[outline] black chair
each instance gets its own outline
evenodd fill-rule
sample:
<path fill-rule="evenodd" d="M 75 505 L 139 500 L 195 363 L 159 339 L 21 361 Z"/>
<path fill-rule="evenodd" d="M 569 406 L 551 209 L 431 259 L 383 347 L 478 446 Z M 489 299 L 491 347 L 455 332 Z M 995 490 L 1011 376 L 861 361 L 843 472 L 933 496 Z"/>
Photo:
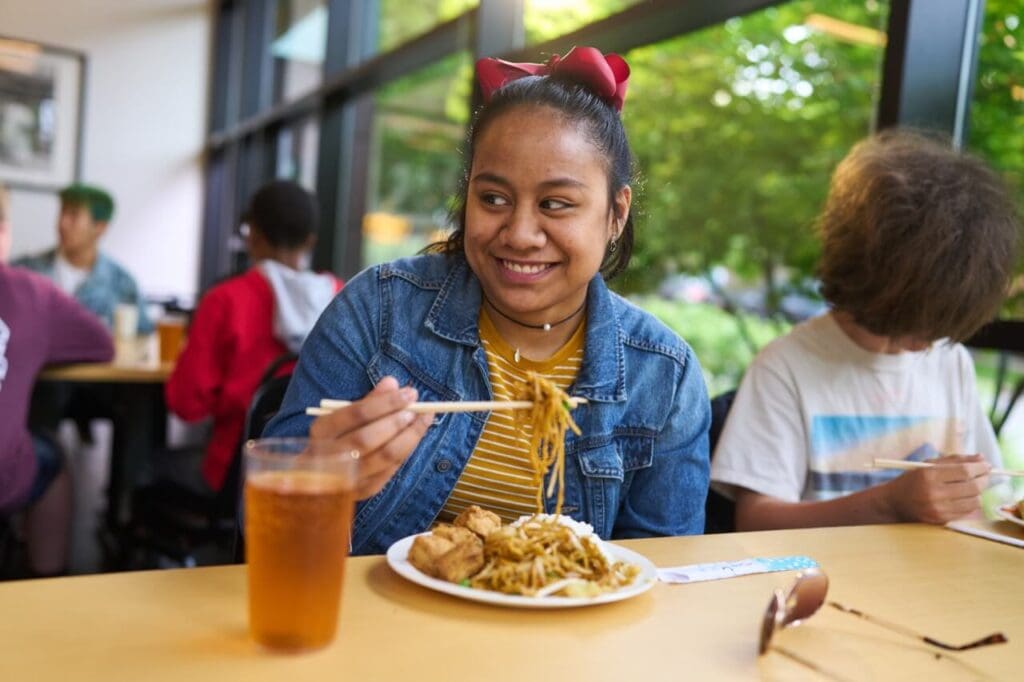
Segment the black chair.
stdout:
<path fill-rule="evenodd" d="M 19 543 L 9 518 L 0 516 L 0 581 L 15 576 L 13 564 L 13 559 L 17 552 Z"/>
<path fill-rule="evenodd" d="M 735 530 L 735 506 L 734 502 L 713 489 L 709 489 L 705 507 L 705 534 L 709 534 L 731 532 Z M 709 453 L 713 454 L 732 404 L 736 394 L 735 390 L 720 394 L 711 400 L 711 424 L 709 432 Z"/>
<path fill-rule="evenodd" d="M 266 426 L 279 410 L 287 390 L 291 375 L 285 375 L 271 378 L 262 384 L 253 397 L 246 418 L 242 448 L 248 440 L 259 438 Z M 237 563 L 244 563 L 244 536 L 241 530 L 241 501 L 242 479 L 241 474 L 236 480 L 236 492 L 235 503 L 232 513 L 238 514 L 234 524 L 235 531 L 234 538 L 233 561 Z"/>
<path fill-rule="evenodd" d="M 114 567 L 143 568 L 170 566 L 193 566 L 200 563 L 199 550 L 208 550 L 219 558 L 214 561 L 220 563 L 237 556 L 235 512 L 238 506 L 242 479 L 242 450 L 246 441 L 257 436 L 276 411 L 284 395 L 290 376 L 275 376 L 286 364 L 295 361 L 296 355 L 290 353 L 277 357 L 264 373 L 247 411 L 243 433 L 223 485 L 216 495 L 204 496 L 191 491 L 172 481 L 160 480 L 139 489 L 133 495 L 131 520 L 122 534 L 118 555 L 114 557 Z"/>

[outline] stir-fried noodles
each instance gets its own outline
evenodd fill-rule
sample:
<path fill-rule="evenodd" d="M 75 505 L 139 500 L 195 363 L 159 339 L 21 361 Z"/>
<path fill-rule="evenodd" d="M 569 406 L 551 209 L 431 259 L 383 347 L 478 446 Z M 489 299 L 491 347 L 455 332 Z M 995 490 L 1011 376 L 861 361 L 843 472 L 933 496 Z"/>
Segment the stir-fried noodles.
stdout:
<path fill-rule="evenodd" d="M 552 518 L 542 518 L 535 516 L 517 526 L 506 526 L 490 534 L 484 542 L 485 566 L 469 580 L 471 586 L 510 594 L 535 595 L 549 587 L 560 587 L 553 592 L 571 596 L 589 596 L 619 588 L 632 582 L 639 572 L 639 566 L 611 561 L 601 549 L 596 536 L 580 537 L 569 527 Z"/>

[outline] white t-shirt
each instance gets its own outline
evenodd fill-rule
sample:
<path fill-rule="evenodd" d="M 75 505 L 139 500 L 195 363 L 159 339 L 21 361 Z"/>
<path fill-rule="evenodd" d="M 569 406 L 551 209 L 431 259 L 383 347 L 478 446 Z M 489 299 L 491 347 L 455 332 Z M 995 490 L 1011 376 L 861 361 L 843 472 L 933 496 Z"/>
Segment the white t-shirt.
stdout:
<path fill-rule="evenodd" d="M 922 461 L 944 454 L 982 454 L 995 466 L 1001 466 L 1001 457 L 992 428 L 979 403 L 972 360 L 962 344 L 936 343 L 928 351 L 888 354 L 871 353 L 857 345 L 842 331 L 830 313 L 798 325 L 790 333 L 765 347 L 747 370 L 715 450 L 710 473 L 716 488 L 728 496 L 730 484 L 790 502 L 831 499 L 875 485 L 900 475 L 900 470 L 869 470 L 873 457 Z"/>
<path fill-rule="evenodd" d="M 58 252 L 54 261 L 53 278 L 56 285 L 65 293 L 73 297 L 78 288 L 85 280 L 89 275 L 90 271 L 85 269 L 78 268 L 73 265 Z"/>

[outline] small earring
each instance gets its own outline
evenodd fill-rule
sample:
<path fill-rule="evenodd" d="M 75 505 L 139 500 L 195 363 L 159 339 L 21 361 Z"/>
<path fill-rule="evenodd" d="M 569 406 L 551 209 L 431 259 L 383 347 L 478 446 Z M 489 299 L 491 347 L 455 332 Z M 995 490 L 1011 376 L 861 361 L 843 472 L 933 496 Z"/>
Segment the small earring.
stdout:
<path fill-rule="evenodd" d="M 617 250 L 618 246 L 617 239 L 613 239 L 610 243 L 609 248 L 609 253 L 610 253 L 614 254 Z"/>

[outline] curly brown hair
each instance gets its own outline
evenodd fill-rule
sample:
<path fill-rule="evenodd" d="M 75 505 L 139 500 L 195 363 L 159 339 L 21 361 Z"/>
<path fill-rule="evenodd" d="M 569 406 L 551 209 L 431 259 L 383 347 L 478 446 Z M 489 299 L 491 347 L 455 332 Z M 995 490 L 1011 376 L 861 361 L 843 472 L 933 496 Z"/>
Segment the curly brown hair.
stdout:
<path fill-rule="evenodd" d="M 875 334 L 888 337 L 907 336 L 930 341 L 946 338 L 962 342 L 995 316 L 1007 292 L 1014 268 L 1020 232 L 1017 209 L 1007 188 L 999 176 L 978 159 L 915 131 L 887 130 L 858 143 L 836 169 L 818 226 L 823 243 L 818 270 L 823 296 L 837 309 L 849 313 L 860 326 Z"/>

